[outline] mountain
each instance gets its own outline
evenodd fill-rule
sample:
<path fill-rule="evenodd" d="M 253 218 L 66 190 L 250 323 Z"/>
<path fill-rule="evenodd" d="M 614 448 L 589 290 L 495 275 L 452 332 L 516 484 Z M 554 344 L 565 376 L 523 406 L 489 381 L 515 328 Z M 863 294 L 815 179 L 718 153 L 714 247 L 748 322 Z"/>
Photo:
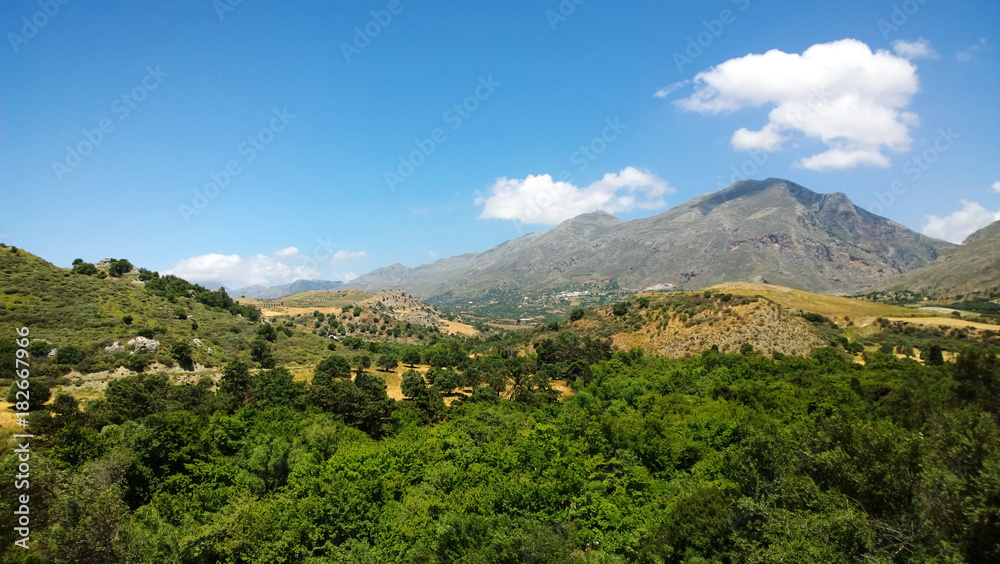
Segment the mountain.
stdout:
<path fill-rule="evenodd" d="M 227 292 L 234 297 L 244 297 L 258 299 L 273 299 L 288 295 L 306 291 L 327 290 L 338 290 L 344 288 L 344 283 L 339 281 L 313 280 L 298 279 L 292 283 L 274 286 L 269 286 L 255 285 L 244 288 L 232 290 L 227 288 Z"/>
<path fill-rule="evenodd" d="M 940 298 L 953 298 L 959 295 L 996 290 L 1000 289 L 1000 220 L 972 233 L 959 247 L 943 251 L 936 260 L 922 267 L 909 272 L 902 276 L 885 281 L 876 286 L 876 290 L 885 291 L 897 291 L 906 290 Z"/>
<path fill-rule="evenodd" d="M 397 287 L 438 305 L 458 305 L 471 301 L 492 299 L 521 300 L 524 295 L 591 287 L 597 291 L 621 288 L 639 290 L 656 286 L 694 289 L 729 281 L 765 280 L 772 283 L 824 293 L 850 294 L 929 263 L 954 245 L 918 234 L 899 224 L 854 206 L 843 193 L 820 194 L 786 180 L 772 178 L 762 181 L 744 180 L 718 192 L 705 194 L 650 218 L 623 221 L 603 212 L 589 213 L 567 220 L 546 233 L 532 233 L 484 251 L 447 258 L 411 269 L 399 265 L 377 270 L 351 281 L 348 286 L 373 291 Z"/>

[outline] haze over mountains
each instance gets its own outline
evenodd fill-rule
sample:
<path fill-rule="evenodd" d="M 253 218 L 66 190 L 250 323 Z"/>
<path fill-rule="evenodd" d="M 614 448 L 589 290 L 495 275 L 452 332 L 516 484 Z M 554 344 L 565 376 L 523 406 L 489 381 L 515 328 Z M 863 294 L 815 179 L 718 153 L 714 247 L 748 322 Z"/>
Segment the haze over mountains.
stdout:
<path fill-rule="evenodd" d="M 769 282 L 817 292 L 851 294 L 932 262 L 942 251 L 955 245 L 921 235 L 899 224 L 854 206 L 843 193 L 819 194 L 785 179 L 768 179 L 763 181 L 743 180 L 721 191 L 700 196 L 651 218 L 623 221 L 603 212 L 588 213 L 566 221 L 546 233 L 533 233 L 507 242 L 480 253 L 469 253 L 412 268 L 397 264 L 374 271 L 351 281 L 348 286 L 373 291 L 397 287 L 424 299 L 436 298 L 440 301 L 472 300 L 505 291 L 548 290 L 610 284 L 636 290 L 662 285 L 692 289 L 728 281 L 765 280 Z"/>
<path fill-rule="evenodd" d="M 300 279 L 290 283 L 281 285 L 271 286 L 255 285 L 243 288 L 235 289 L 226 288 L 228 294 L 237 297 L 242 296 L 257 299 L 273 299 L 288 295 L 306 291 L 329 290 L 338 290 L 345 287 L 343 282 L 337 281 L 315 280 L 308 280 Z"/>

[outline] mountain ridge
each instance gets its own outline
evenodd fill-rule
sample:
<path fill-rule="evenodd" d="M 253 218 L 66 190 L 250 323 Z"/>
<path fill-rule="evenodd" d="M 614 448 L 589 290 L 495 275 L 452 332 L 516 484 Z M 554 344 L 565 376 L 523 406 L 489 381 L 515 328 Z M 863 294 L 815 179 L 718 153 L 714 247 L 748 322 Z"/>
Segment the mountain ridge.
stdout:
<path fill-rule="evenodd" d="M 787 180 L 772 178 L 761 180 L 743 180 L 719 191 L 698 196 L 653 217 L 624 221 L 599 211 L 566 220 L 547 232 L 527 234 L 478 253 L 469 253 L 404 270 L 398 268 L 391 279 L 380 269 L 348 282 L 348 286 L 373 291 L 384 289 L 387 282 L 420 298 L 437 300 L 438 305 L 483 299 L 495 295 L 593 285 L 640 289 L 660 284 L 695 289 L 722 282 L 766 279 L 779 284 L 817 292 L 850 294 L 933 261 L 941 251 L 954 246 L 911 231 L 904 226 L 855 206 L 844 193 L 820 194 Z"/>

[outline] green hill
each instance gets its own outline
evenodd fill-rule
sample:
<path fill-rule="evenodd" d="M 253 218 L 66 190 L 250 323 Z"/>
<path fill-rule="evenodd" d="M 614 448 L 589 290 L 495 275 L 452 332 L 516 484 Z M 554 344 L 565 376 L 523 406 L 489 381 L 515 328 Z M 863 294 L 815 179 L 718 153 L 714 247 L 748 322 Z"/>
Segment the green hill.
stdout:
<path fill-rule="evenodd" d="M 251 344 L 261 326 L 258 309 L 237 304 L 221 291 L 211 291 L 178 278 L 135 269 L 118 277 L 108 276 L 105 270 L 97 269 L 93 275 L 58 267 L 24 250 L 4 245 L 0 249 L 0 325 L 12 332 L 15 327 L 28 327 L 37 355 L 33 362 L 36 375 L 56 377 L 74 370 L 83 373 L 111 370 L 123 366 L 135 369 L 157 363 L 170 367 L 176 364 L 175 344 L 181 341 L 190 345 L 190 366 L 218 367 L 233 359 L 252 361 Z M 318 336 L 298 330 L 279 328 L 267 345 L 277 364 L 308 364 L 317 362 L 327 354 L 327 342 Z M 127 342 L 140 336 L 159 342 L 156 352 L 134 354 Z M 56 353 L 46 357 L 47 346 Z"/>

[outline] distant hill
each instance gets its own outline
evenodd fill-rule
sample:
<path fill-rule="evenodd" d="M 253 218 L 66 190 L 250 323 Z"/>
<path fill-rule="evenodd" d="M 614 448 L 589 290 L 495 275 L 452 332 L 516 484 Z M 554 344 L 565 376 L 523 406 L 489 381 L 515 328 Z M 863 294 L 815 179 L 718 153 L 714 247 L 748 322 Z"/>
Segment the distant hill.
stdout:
<path fill-rule="evenodd" d="M 344 283 L 339 281 L 313 280 L 308 280 L 300 279 L 291 283 L 282 285 L 272 286 L 267 286 L 257 285 L 236 289 L 231 289 L 227 288 L 227 292 L 234 297 L 243 297 L 259 299 L 273 299 L 301 292 L 323 290 L 338 290 L 344 288 Z"/>
<path fill-rule="evenodd" d="M 504 243 L 482 252 L 456 256 L 413 268 L 397 265 L 373 271 L 350 282 L 348 286 L 374 291 L 397 287 L 438 306 L 455 306 L 489 300 L 517 303 L 530 293 L 589 288 L 596 292 L 629 289 L 636 291 L 649 287 L 694 289 L 729 281 L 764 281 L 822 293 L 851 294 L 929 263 L 952 244 L 923 236 L 899 224 L 854 206 L 843 193 L 819 194 L 785 179 L 743 180 L 723 190 L 700 196 L 651 218 L 623 221 L 603 212 L 585 214 L 566 221 L 546 233 L 533 233 Z"/>
<path fill-rule="evenodd" d="M 992 292 L 1000 291 L 1000 220 L 987 226 L 970 235 L 961 246 L 943 251 L 935 261 L 901 276 L 884 281 L 874 287 L 875 291 L 908 291 L 943 299 L 975 293 Z"/>
<path fill-rule="evenodd" d="M 406 293 L 396 290 L 389 290 L 374 294 L 361 290 L 352 289 L 337 291 L 306 291 L 270 300 L 260 300 L 249 298 L 238 298 L 239 303 L 260 307 L 265 317 L 275 319 L 279 325 L 288 322 L 324 337 L 331 335 L 347 337 L 379 337 L 404 342 L 418 342 L 437 333 L 475 335 L 479 333 L 475 328 L 462 322 L 461 318 L 446 314 Z"/>

